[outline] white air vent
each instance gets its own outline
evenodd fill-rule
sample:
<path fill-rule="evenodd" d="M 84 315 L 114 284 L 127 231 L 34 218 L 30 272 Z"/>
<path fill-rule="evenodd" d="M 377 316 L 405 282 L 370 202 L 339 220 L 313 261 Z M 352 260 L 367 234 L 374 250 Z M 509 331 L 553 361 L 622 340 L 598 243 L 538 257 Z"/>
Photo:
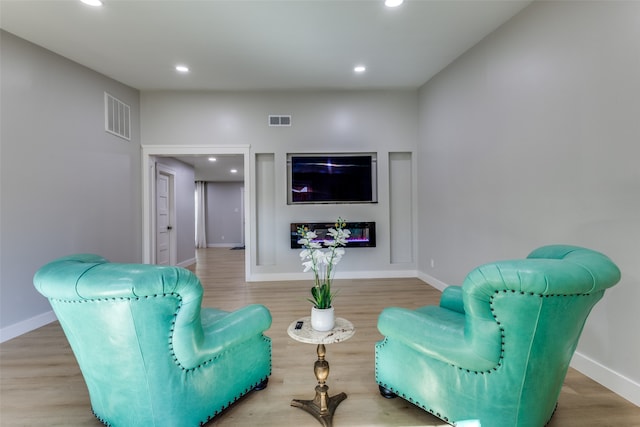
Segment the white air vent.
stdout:
<path fill-rule="evenodd" d="M 270 115 L 269 114 L 268 119 L 269 126 L 291 126 L 291 115 Z"/>
<path fill-rule="evenodd" d="M 105 93 L 105 130 L 110 133 L 127 140 L 130 140 L 130 106 L 124 103 L 106 92 Z"/>

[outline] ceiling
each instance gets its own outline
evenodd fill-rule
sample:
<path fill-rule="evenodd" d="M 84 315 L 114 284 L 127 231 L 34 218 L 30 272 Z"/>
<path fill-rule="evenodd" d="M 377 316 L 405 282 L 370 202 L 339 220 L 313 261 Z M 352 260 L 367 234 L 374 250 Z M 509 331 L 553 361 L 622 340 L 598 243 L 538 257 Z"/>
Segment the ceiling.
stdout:
<path fill-rule="evenodd" d="M 533 0 L 407 0 L 398 8 L 386 8 L 381 0 L 105 0 L 102 7 L 90 7 L 77 0 L 0 0 L 0 28 L 141 91 L 164 90 L 205 90 L 412 89 L 418 88 L 455 59 L 529 4 Z M 189 73 L 177 73 L 174 67 L 182 63 L 190 68 Z M 366 72 L 358 74 L 352 71 L 355 65 L 366 65 Z M 195 158 L 181 160 L 197 162 Z"/>
<path fill-rule="evenodd" d="M 194 155 L 172 156 L 171 157 L 193 166 L 195 171 L 195 179 L 199 181 L 212 181 L 221 182 L 244 181 L 244 155 L 233 155 L 225 154 L 223 155 L 214 155 L 210 156 Z M 215 158 L 215 161 L 210 161 L 209 158 Z M 237 172 L 232 172 L 233 169 Z"/>
<path fill-rule="evenodd" d="M 250 90 L 416 88 L 529 4 L 532 0 L 407 0 L 398 8 L 386 8 L 381 0 L 103 0 L 104 6 L 97 8 L 88 6 L 77 0 L 0 0 L 0 27 L 5 30 L 139 90 Z M 190 73 L 178 74 L 173 67 L 180 63 L 190 66 Z M 356 64 L 364 64 L 368 71 L 357 76 L 352 70 Z"/>

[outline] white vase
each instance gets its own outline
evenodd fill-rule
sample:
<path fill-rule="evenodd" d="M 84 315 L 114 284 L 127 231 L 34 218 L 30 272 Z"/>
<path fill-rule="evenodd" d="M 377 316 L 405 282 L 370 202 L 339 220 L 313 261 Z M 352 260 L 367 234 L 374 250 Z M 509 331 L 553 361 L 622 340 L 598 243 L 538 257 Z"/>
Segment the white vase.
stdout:
<path fill-rule="evenodd" d="M 335 319 L 334 308 L 332 307 L 325 309 L 319 309 L 314 306 L 313 305 L 311 313 L 311 325 L 314 330 L 322 332 L 332 330 L 335 324 Z"/>

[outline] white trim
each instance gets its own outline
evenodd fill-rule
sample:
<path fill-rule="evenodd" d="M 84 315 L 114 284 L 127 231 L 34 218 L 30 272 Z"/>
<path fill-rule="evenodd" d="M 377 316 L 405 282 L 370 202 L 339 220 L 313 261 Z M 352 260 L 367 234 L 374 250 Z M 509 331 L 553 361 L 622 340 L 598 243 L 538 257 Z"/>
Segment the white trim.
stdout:
<path fill-rule="evenodd" d="M 447 284 L 425 273 L 419 272 L 417 276 L 419 279 L 425 282 L 435 288 L 441 291 L 443 291 L 447 286 L 448 288 L 449 284 Z"/>
<path fill-rule="evenodd" d="M 244 206 L 245 195 L 245 191 L 244 182 L 243 185 L 240 189 L 240 198 L 241 208 L 240 206 L 241 214 L 241 231 L 240 229 L 241 237 L 241 242 L 238 246 L 245 246 L 245 242 L 246 238 L 245 233 L 245 224 L 246 220 Z"/>
<path fill-rule="evenodd" d="M 238 247 L 242 246 L 242 243 L 208 243 L 206 248 L 229 248 Z"/>
<path fill-rule="evenodd" d="M 196 257 L 189 259 L 181 262 L 177 264 L 177 266 L 186 268 L 187 267 L 192 265 L 196 263 Z"/>
<path fill-rule="evenodd" d="M 390 278 L 417 278 L 416 271 L 412 270 L 403 270 L 371 271 L 365 271 L 341 272 L 335 275 L 335 279 L 367 279 Z M 262 273 L 254 274 L 246 281 L 250 282 L 273 281 L 291 281 L 310 280 L 310 273 L 297 272 L 295 273 Z"/>
<path fill-rule="evenodd" d="M 640 406 L 640 384 L 627 377 L 576 351 L 571 361 L 571 367 L 597 382 L 635 405 Z"/>
<path fill-rule="evenodd" d="M 1 329 L 0 330 L 0 342 L 4 342 L 48 324 L 57 320 L 54 311 L 49 311 Z"/>

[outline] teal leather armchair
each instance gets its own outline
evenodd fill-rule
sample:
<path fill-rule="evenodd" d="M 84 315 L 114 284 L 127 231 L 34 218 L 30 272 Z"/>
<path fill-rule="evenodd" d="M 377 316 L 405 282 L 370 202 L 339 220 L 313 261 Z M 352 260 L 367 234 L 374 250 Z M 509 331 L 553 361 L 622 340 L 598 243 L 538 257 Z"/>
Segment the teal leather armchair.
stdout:
<path fill-rule="evenodd" d="M 61 258 L 41 267 L 34 277 L 34 284 L 38 291 L 48 298 L 72 348 L 88 388 L 93 412 L 100 421 L 109 426 L 195 426 L 204 424 L 251 390 L 264 388 L 271 372 L 271 340 L 262 333 L 271 326 L 271 314 L 263 305 L 250 305 L 233 312 L 201 307 L 203 289 L 197 277 L 184 268 L 149 265 L 111 263 L 97 255 L 82 254 Z"/>
<path fill-rule="evenodd" d="M 378 319 L 378 330 L 386 337 L 375 345 L 375 375 L 382 394 L 387 397 L 398 395 L 451 424 L 469 422 L 482 427 L 543 427 L 553 415 L 566 373 L 588 315 L 593 307 L 603 296 L 605 290 L 620 281 L 620 271 L 606 255 L 585 248 L 563 245 L 551 245 L 534 250 L 527 259 L 497 262 L 478 267 L 469 274 L 461 286 L 452 286 L 444 289 L 439 306 L 428 306 L 412 310 L 391 307 L 383 310 Z"/>

